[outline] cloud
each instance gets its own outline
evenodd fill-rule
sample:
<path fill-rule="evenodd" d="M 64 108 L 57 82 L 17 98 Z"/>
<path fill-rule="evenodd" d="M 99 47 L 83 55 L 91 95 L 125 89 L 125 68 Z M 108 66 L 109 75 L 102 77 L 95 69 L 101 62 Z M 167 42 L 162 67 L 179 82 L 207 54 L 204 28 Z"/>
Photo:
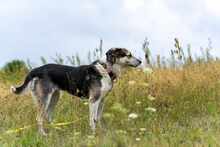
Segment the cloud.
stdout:
<path fill-rule="evenodd" d="M 143 0 L 123 0 L 123 4 L 124 6 L 123 7 L 128 10 L 130 11 L 134 11 L 133 12 L 142 7 L 145 3 L 145 1 Z"/>
<path fill-rule="evenodd" d="M 86 53 L 91 49 L 96 47 L 100 38 L 104 39 L 104 46 L 105 50 L 112 47 L 124 47 L 132 49 L 135 53 L 141 56 L 142 52 L 141 47 L 142 40 L 147 36 L 150 41 L 150 46 L 155 54 L 167 55 L 173 46 L 173 38 L 176 37 L 180 38 L 184 45 L 191 43 L 193 47 L 199 50 L 199 46 L 206 46 L 208 37 L 212 37 L 214 46 L 218 48 L 220 44 L 218 40 L 220 31 L 219 9 L 216 7 L 220 5 L 218 0 L 187 0 L 181 1 L 165 0 L 122 0 L 102 1 L 98 0 L 94 1 L 88 0 L 75 1 L 67 0 L 63 1 L 53 0 L 40 0 L 36 1 L 30 0 L 9 0 L 0 2 L 0 18 L 2 23 L 0 25 L 0 49 L 4 51 L 0 56 L 1 60 L 0 65 L 5 62 L 14 58 L 20 58 L 24 59 L 29 58 L 35 62 L 38 62 L 40 56 L 44 56 L 48 57 L 53 56 L 58 52 L 63 54 L 64 56 L 80 52 L 80 56 L 86 57 Z"/>
<path fill-rule="evenodd" d="M 212 14 L 212 15 L 219 16 L 220 16 L 220 11 L 219 7 L 220 5 L 220 1 L 218 0 L 205 0 L 205 4 L 208 12 Z"/>

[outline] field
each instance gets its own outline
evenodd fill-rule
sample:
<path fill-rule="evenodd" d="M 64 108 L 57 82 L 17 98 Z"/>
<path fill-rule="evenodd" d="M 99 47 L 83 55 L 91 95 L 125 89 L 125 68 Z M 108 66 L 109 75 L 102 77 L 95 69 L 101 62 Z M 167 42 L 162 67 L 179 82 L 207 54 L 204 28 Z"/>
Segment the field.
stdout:
<path fill-rule="evenodd" d="M 18 147 L 32 147 L 39 146 L 58 147 L 63 146 L 68 147 L 73 146 L 122 147 L 141 147 L 154 146 L 158 147 L 179 146 L 186 147 L 193 146 L 197 147 L 204 146 L 220 146 L 220 65 L 219 61 L 211 61 L 206 63 L 196 63 L 179 68 L 153 68 L 153 70 L 127 69 L 115 83 L 113 90 L 106 98 L 103 117 L 105 122 L 105 129 L 98 128 L 96 135 L 93 135 L 88 124 L 88 103 L 86 100 L 82 101 L 78 98 L 70 96 L 66 93 L 63 94 L 55 110 L 54 119 L 53 124 L 48 124 L 49 134 L 47 137 L 42 137 L 37 133 L 35 117 L 36 115 L 36 110 L 29 94 L 20 96 L 16 96 L 9 93 L 9 88 L 12 83 L 21 84 L 26 72 L 22 71 L 11 74 L 7 74 L 2 71 L 0 73 L 0 146 L 7 147 L 15 146 Z"/>

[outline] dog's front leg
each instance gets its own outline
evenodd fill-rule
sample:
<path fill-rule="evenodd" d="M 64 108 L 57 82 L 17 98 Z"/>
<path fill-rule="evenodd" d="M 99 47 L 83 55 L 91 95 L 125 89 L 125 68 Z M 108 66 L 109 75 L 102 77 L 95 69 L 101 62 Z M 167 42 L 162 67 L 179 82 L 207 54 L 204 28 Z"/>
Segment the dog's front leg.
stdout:
<path fill-rule="evenodd" d="M 90 102 L 89 105 L 90 121 L 90 126 L 93 132 L 95 131 L 96 125 L 95 127 L 94 116 L 94 107 L 92 102 Z"/>
<path fill-rule="evenodd" d="M 98 99 L 94 101 L 94 99 L 90 99 L 89 105 L 90 117 L 90 125 L 93 132 L 95 133 L 96 126 L 99 118 L 98 117 L 98 113 L 99 115 L 98 111 L 99 107 L 100 107 L 101 99 Z"/>
<path fill-rule="evenodd" d="M 98 117 L 97 115 L 98 121 L 99 123 L 101 128 L 104 129 L 106 129 L 106 126 L 105 121 L 102 117 L 104 106 L 104 100 L 103 98 L 99 105 L 98 110 Z"/>

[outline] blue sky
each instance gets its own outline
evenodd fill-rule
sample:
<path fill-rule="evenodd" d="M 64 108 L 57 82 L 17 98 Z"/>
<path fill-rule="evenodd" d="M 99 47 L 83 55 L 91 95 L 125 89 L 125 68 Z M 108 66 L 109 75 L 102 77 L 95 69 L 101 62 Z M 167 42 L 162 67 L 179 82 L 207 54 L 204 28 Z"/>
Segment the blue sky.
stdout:
<path fill-rule="evenodd" d="M 33 62 L 38 63 L 41 55 L 47 58 L 54 57 L 56 53 L 60 53 L 64 56 L 70 55 L 78 52 L 80 56 L 85 59 L 88 51 L 98 46 L 100 37 L 104 40 L 104 49 L 106 50 L 112 47 L 125 47 L 132 50 L 138 56 L 142 56 L 141 44 L 145 37 L 148 37 L 154 55 L 160 54 L 166 56 L 173 47 L 173 38 L 178 37 L 185 47 L 189 42 L 196 53 L 199 52 L 201 46 L 206 47 L 208 43 L 208 38 L 212 38 L 212 45 L 215 49 L 211 53 L 220 56 L 220 8 L 220 0 L 174 0 L 113 0 L 109 1 L 105 0 L 46 0 L 6 0 L 0 0 L 0 67 L 8 61 L 12 59 L 17 58 L 26 60 L 28 58 Z"/>

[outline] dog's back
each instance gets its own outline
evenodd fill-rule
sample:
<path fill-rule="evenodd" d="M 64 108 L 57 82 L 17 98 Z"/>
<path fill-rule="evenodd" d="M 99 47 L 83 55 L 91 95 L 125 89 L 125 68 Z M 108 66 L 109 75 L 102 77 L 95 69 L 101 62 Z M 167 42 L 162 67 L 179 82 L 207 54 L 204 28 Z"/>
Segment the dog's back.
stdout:
<path fill-rule="evenodd" d="M 24 84 L 19 87 L 15 88 L 16 87 L 12 87 L 12 91 L 17 94 L 20 94 L 27 87 L 29 82 L 33 79 L 37 77 L 37 78 L 52 82 L 54 84 L 60 89 L 66 91 L 71 94 L 78 96 L 82 96 L 86 97 L 88 95 L 89 89 L 92 84 L 98 84 L 98 83 L 102 77 L 100 73 L 95 67 L 93 64 L 89 65 L 84 65 L 76 67 L 64 65 L 54 64 L 47 64 L 42 66 L 41 66 L 32 70 L 26 77 Z"/>

